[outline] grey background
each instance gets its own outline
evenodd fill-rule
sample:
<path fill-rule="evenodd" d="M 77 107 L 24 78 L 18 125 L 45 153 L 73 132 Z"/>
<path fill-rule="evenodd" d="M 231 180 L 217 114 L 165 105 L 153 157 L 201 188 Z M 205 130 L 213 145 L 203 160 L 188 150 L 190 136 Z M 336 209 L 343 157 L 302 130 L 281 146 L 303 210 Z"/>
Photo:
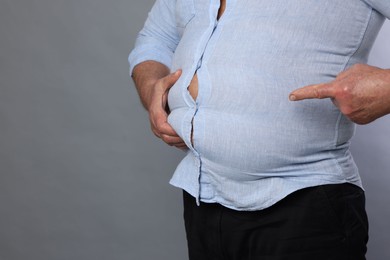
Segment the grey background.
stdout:
<path fill-rule="evenodd" d="M 143 110 L 128 75 L 127 56 L 152 4 L 153 0 L 132 1 L 118 0 L 0 0 L 0 260 L 79 260 L 160 259 L 164 260 L 187 259 L 182 216 L 181 192 L 167 183 L 183 153 L 158 141 L 149 130 L 147 115 Z M 352 147 L 367 191 L 367 205 L 371 224 L 368 260 L 390 259 L 390 210 L 389 206 L 390 176 L 390 119 L 388 116 L 367 126 L 359 127 Z M 370 60 L 371 64 L 390 68 L 390 25 L 387 21 L 377 41 Z"/>

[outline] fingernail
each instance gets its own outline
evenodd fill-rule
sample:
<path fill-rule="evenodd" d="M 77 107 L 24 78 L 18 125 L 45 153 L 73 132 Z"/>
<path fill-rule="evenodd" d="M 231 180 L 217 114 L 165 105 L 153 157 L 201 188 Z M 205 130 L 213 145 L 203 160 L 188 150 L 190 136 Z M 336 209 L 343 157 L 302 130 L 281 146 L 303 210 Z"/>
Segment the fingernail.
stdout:
<path fill-rule="evenodd" d="M 289 96 L 289 100 L 291 101 L 295 101 L 296 100 L 296 96 L 292 94 Z"/>

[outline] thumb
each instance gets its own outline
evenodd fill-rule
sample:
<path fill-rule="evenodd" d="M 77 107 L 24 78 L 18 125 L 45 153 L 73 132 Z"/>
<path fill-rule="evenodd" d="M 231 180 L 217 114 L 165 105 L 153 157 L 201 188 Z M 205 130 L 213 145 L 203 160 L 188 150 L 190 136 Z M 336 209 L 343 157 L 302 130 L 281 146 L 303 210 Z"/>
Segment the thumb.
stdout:
<path fill-rule="evenodd" d="M 170 74 L 163 78 L 162 82 L 165 88 L 168 89 L 172 87 L 180 77 L 182 73 L 182 69 L 181 71 L 180 69 Z"/>

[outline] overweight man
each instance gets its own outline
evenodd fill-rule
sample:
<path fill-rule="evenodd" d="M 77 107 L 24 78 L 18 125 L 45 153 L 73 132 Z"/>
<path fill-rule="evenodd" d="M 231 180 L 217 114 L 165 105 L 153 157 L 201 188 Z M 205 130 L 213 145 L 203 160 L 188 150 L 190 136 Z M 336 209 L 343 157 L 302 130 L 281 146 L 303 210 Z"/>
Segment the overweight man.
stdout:
<path fill-rule="evenodd" d="M 365 65 L 370 49 L 386 17 L 390 18 L 390 0 L 157 0 L 152 9 L 129 57 L 130 70 L 142 102 L 148 112 L 153 133 L 169 145 L 182 149 L 187 154 L 177 167 L 170 183 L 183 190 L 185 226 L 190 260 L 358 260 L 365 259 L 368 230 L 364 193 L 358 171 L 349 149 L 356 123 L 366 124 L 390 112 L 390 70 Z"/>

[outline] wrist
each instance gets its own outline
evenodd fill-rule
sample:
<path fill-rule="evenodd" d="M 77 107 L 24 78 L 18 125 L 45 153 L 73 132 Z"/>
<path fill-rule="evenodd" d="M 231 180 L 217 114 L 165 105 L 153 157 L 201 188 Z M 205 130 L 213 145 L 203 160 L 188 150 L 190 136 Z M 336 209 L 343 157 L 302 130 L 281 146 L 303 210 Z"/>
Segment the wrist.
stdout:
<path fill-rule="evenodd" d="M 135 66 L 132 72 L 132 78 L 134 82 L 140 98 L 142 104 L 144 108 L 148 111 L 152 102 L 153 96 L 156 86 L 157 81 L 165 76 L 169 74 L 169 70 L 163 65 L 156 62 L 150 61 L 146 61 Z"/>

